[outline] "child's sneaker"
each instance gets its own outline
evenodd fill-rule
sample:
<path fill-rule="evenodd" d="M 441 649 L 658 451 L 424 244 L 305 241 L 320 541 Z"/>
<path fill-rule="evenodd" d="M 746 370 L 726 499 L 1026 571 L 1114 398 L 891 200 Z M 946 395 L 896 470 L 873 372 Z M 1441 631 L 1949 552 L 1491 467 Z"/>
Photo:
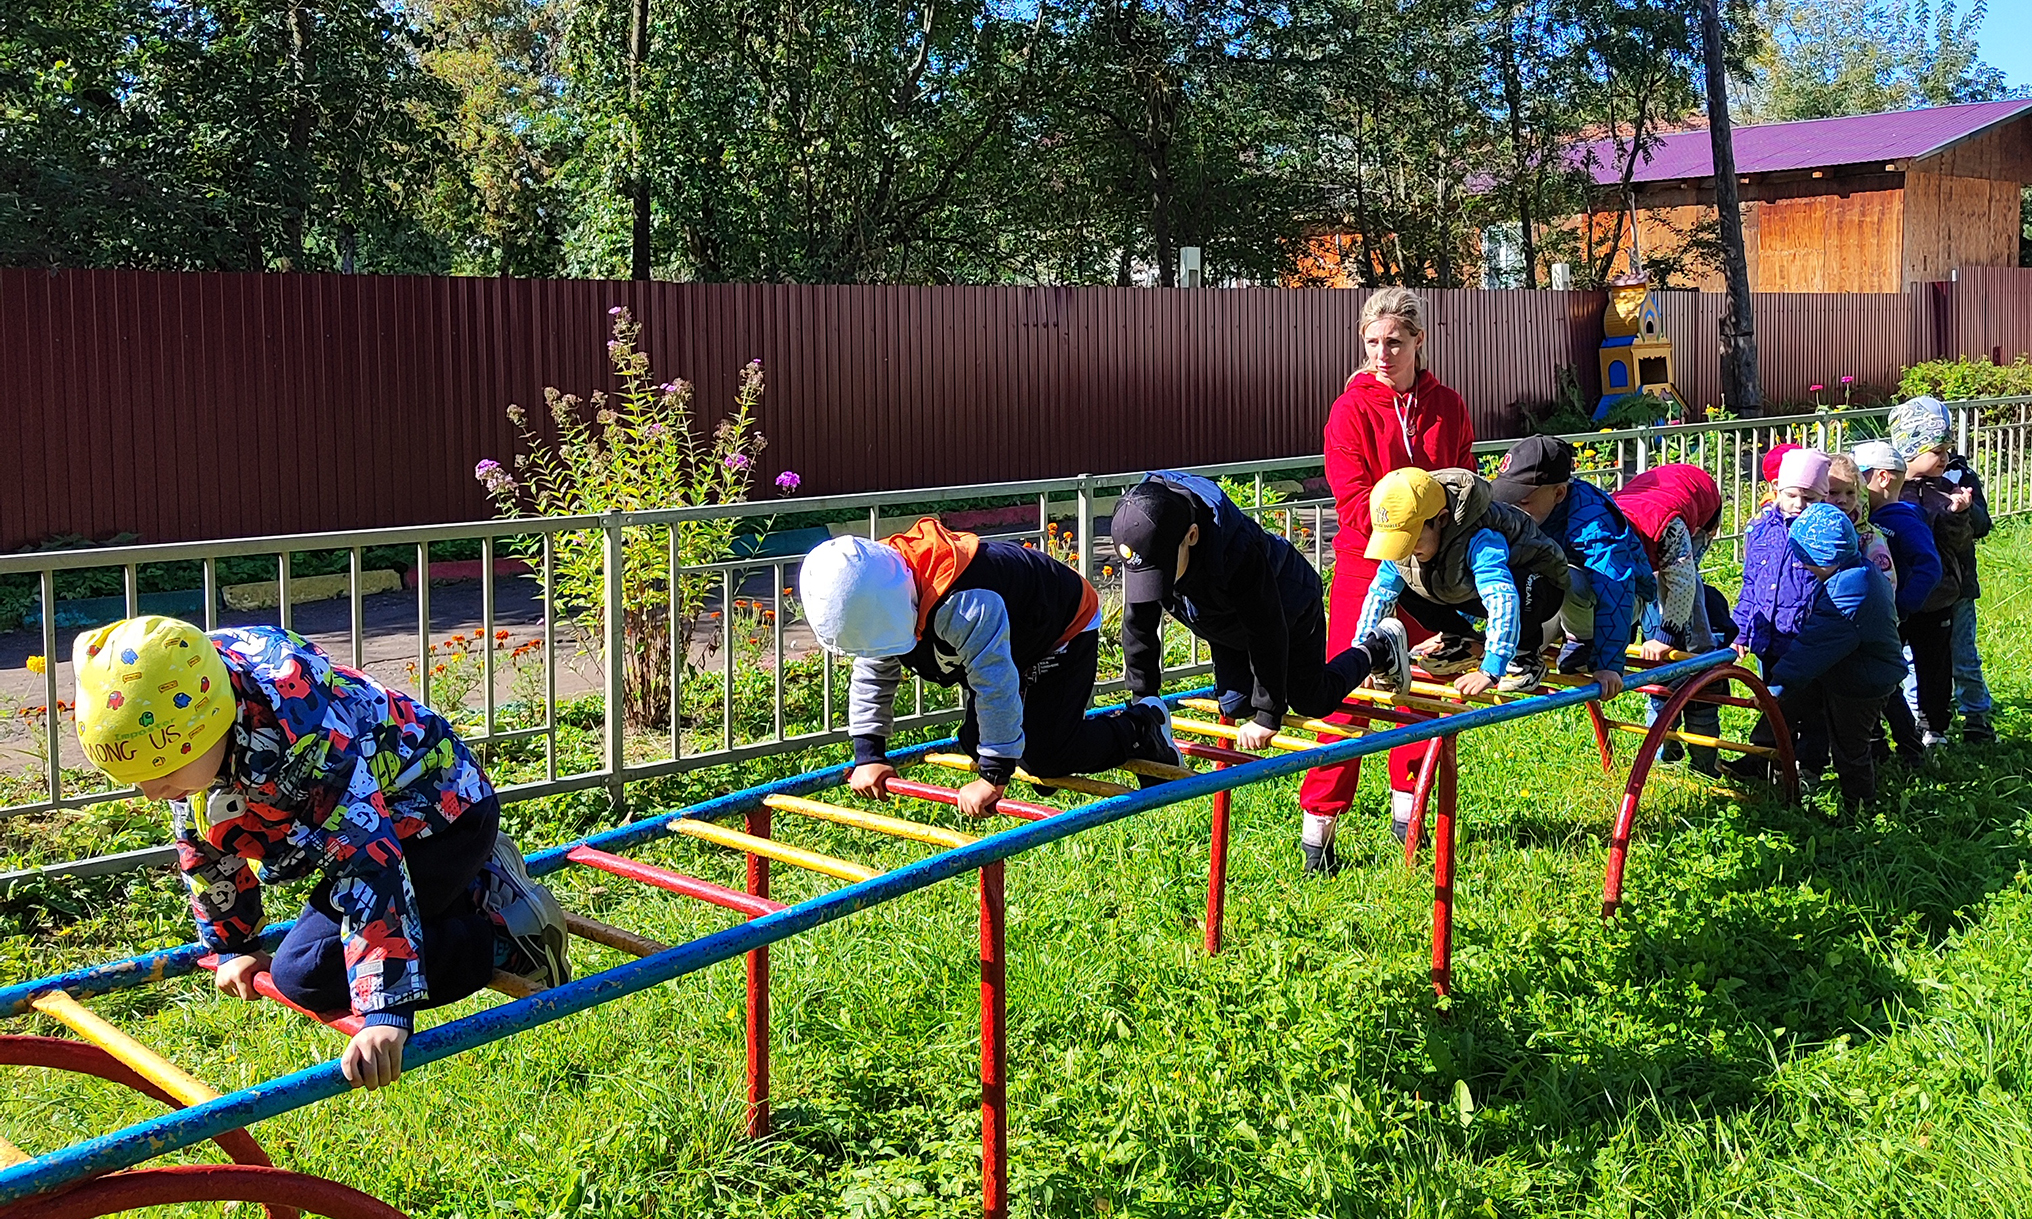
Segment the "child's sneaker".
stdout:
<path fill-rule="evenodd" d="M 1392 799 L 1391 820 L 1393 834 L 1401 845 L 1409 839 L 1412 815 L 1415 805 L 1414 793 L 1410 792 L 1393 790 L 1391 794 Z M 1427 839 L 1422 826 L 1417 846 L 1420 850 L 1426 845 Z"/>
<path fill-rule="evenodd" d="M 1467 672 L 1478 666 L 1482 660 L 1483 648 L 1481 641 L 1458 635 L 1443 635 L 1420 645 L 1411 656 L 1427 674 L 1436 677 L 1448 677 Z"/>
<path fill-rule="evenodd" d="M 1375 688 L 1389 692 L 1399 692 L 1409 688 L 1411 680 L 1409 651 L 1406 634 L 1401 623 L 1392 617 L 1382 620 L 1363 644 L 1371 659 L 1371 676 Z"/>
<path fill-rule="evenodd" d="M 1696 746 L 1688 746 L 1689 766 L 1692 771 L 1710 777 L 1717 778 L 1721 777 L 1718 748 L 1710 746 Z"/>
<path fill-rule="evenodd" d="M 1136 701 L 1126 713 L 1134 716 L 1139 728 L 1138 738 L 1131 748 L 1131 757 L 1181 767 L 1185 760 L 1177 747 L 1172 730 L 1170 709 L 1159 696 L 1148 696 Z M 1140 787 L 1148 787 L 1166 780 L 1139 774 L 1137 778 Z"/>
<path fill-rule="evenodd" d="M 1301 847 L 1304 874 L 1333 876 L 1342 868 L 1334 847 L 1338 818 L 1305 812 L 1302 820 Z"/>
<path fill-rule="evenodd" d="M 1658 760 L 1662 763 L 1669 764 L 1679 762 L 1686 754 L 1685 746 L 1678 739 L 1667 739 L 1662 745 Z"/>
<path fill-rule="evenodd" d="M 1506 693 L 1528 693 L 1537 689 L 1545 680 L 1547 667 L 1543 654 L 1535 651 L 1520 651 L 1511 661 L 1503 677 L 1498 681 L 1497 690 Z"/>
<path fill-rule="evenodd" d="M 1771 782 L 1771 766 L 1765 758 L 1759 755 L 1744 754 L 1720 763 L 1719 768 L 1725 776 L 1742 780 L 1766 783 Z"/>
<path fill-rule="evenodd" d="M 492 916 L 507 954 L 496 965 L 546 989 L 571 980 L 565 912 L 548 889 L 530 878 L 518 847 L 507 835 L 497 835 L 492 855 L 481 871 L 480 907 Z"/>

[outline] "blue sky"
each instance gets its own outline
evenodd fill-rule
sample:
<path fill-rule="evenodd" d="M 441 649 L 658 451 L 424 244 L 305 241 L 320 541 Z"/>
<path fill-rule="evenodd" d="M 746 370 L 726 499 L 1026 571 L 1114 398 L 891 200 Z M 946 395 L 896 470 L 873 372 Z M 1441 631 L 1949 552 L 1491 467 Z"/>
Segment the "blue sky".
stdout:
<path fill-rule="evenodd" d="M 1984 59 L 2002 71 L 2010 83 L 2017 86 L 2032 86 L 2032 25 L 2017 0 L 1992 0 L 1978 37 L 1980 50 Z"/>

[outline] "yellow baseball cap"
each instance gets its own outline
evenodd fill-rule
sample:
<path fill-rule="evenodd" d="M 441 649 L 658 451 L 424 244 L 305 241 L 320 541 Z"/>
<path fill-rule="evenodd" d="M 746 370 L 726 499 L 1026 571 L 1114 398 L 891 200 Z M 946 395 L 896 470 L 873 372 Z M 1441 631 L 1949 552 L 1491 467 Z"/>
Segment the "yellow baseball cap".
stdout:
<path fill-rule="evenodd" d="M 91 763 L 117 781 L 130 784 L 172 773 L 197 758 L 225 735 L 237 714 L 226 667 L 214 643 L 195 625 L 173 618 L 147 614 L 78 634 L 72 660 L 77 683 L 76 722 L 80 743 Z"/>
<path fill-rule="evenodd" d="M 1402 561 L 1411 554 L 1425 522 L 1446 511 L 1445 488 L 1426 471 L 1414 467 L 1390 471 L 1371 489 L 1370 508 L 1373 530 L 1365 552 L 1365 558 L 1392 561 Z"/>

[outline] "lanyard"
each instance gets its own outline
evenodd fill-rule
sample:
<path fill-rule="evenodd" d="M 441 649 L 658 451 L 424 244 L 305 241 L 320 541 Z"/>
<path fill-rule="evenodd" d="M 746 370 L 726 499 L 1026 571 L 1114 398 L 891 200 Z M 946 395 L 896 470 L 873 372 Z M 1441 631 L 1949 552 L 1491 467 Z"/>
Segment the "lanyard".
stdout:
<path fill-rule="evenodd" d="M 1413 443 L 1413 432 L 1410 420 L 1411 414 L 1416 411 L 1417 405 L 1415 394 L 1408 392 L 1400 395 L 1393 391 L 1392 400 L 1408 460 L 1413 466 L 1419 463 Z"/>

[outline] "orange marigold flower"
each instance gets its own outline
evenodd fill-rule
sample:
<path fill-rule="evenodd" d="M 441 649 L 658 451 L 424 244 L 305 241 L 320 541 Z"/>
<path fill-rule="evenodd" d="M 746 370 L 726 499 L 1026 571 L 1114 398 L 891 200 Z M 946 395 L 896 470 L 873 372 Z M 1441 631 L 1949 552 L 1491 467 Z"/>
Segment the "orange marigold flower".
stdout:
<path fill-rule="evenodd" d="M 511 633 L 505 629 L 496 630 L 495 637 L 497 640 L 504 641 L 509 640 Z"/>

